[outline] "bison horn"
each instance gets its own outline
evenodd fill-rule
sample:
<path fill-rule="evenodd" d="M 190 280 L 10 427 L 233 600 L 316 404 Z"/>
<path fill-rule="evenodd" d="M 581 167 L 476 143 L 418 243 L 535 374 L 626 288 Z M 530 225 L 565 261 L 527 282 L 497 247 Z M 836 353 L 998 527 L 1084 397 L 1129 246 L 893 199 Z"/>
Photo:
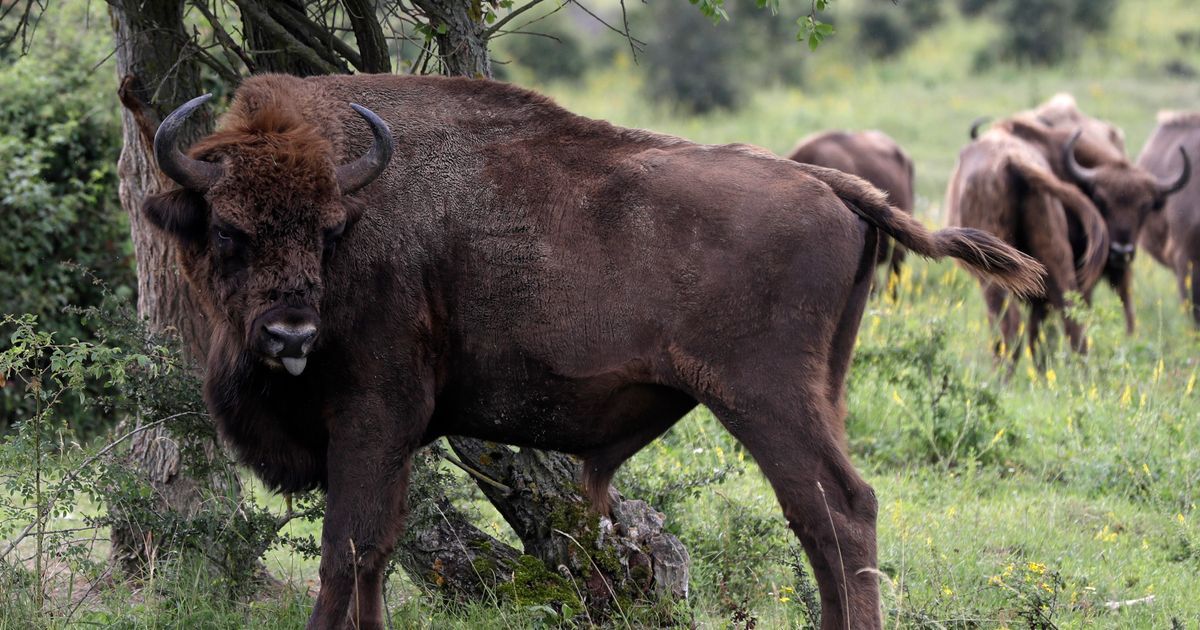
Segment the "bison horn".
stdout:
<path fill-rule="evenodd" d="M 973 141 L 978 138 L 980 126 L 981 127 L 992 119 L 987 116 L 982 116 L 975 119 L 972 123 L 970 129 L 970 137 Z"/>
<path fill-rule="evenodd" d="M 1189 155 L 1184 147 L 1181 145 L 1178 147 L 1183 161 L 1183 166 L 1181 171 L 1177 178 L 1172 182 L 1165 182 L 1160 180 L 1158 183 L 1160 195 L 1165 197 L 1180 191 L 1186 186 L 1190 179 L 1191 173 L 1191 167 Z"/>
<path fill-rule="evenodd" d="M 338 184 L 342 194 L 350 194 L 369 184 L 381 174 L 391 159 L 394 148 L 394 140 L 390 129 L 386 123 L 372 111 L 353 102 L 350 106 L 369 124 L 374 138 L 372 146 L 365 154 L 353 162 L 338 167 L 336 175 Z"/>
<path fill-rule="evenodd" d="M 1070 137 L 1063 149 L 1063 159 L 1068 172 L 1078 183 L 1090 186 L 1094 182 L 1096 175 L 1095 169 L 1086 168 L 1080 165 L 1076 159 L 1074 150 L 1077 142 L 1082 134 L 1082 129 L 1077 129 Z"/>
<path fill-rule="evenodd" d="M 171 113 L 159 126 L 154 139 L 154 154 L 159 167 L 170 179 L 187 189 L 199 192 L 203 192 L 210 188 L 223 173 L 222 165 L 193 159 L 186 156 L 178 149 L 176 139 L 180 130 L 192 113 L 213 96 L 209 93 L 190 100 Z"/>

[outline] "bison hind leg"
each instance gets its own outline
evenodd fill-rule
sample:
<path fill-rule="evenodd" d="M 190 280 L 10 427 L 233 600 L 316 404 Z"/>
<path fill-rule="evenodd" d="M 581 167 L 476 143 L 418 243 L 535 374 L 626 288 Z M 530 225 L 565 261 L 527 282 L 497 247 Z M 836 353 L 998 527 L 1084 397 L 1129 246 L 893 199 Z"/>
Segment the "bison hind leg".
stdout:
<path fill-rule="evenodd" d="M 605 444 L 582 453 L 583 463 L 581 485 L 594 510 L 601 515 L 610 515 L 612 493 L 609 488 L 612 478 L 623 463 L 672 426 L 697 404 L 694 398 L 680 391 L 658 385 L 636 385 L 622 393 L 620 401 L 599 418 L 595 419 L 598 426 L 609 429 L 615 437 Z"/>

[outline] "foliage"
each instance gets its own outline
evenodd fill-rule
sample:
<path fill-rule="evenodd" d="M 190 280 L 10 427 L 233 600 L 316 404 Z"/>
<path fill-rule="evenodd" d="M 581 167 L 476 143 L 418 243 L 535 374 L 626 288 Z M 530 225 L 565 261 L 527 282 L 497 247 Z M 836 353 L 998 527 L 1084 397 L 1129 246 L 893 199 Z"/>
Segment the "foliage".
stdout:
<path fill-rule="evenodd" d="M 259 576 L 258 559 L 275 541 L 280 527 L 293 518 L 313 515 L 322 503 L 302 498 L 302 510 L 280 516 L 251 505 L 233 504 L 237 482 L 229 469 L 210 463 L 203 452 L 216 439 L 198 396 L 199 383 L 185 367 L 177 350 L 147 332 L 123 301 L 108 293 L 100 306 L 72 311 L 95 330 L 95 340 L 60 342 L 57 334 L 42 327 L 34 315 L 6 316 L 0 322 L 10 344 L 0 355 L 0 374 L 19 380 L 35 414 L 19 423 L 0 445 L 0 470 L 4 470 L 0 509 L 0 538 L 8 541 L 0 549 L 0 580 L 15 588 L 11 595 L 36 611 L 46 607 L 44 592 L 55 582 L 45 568 L 50 564 L 65 564 L 72 580 L 78 575 L 97 580 L 102 564 L 96 564 L 95 547 L 99 532 L 122 519 L 148 526 L 159 538 L 151 548 L 176 550 L 169 556 L 142 558 L 145 567 L 141 577 L 191 574 L 200 566 L 210 567 L 203 580 L 225 594 L 246 592 Z M 175 439 L 193 448 L 182 448 L 181 470 L 197 478 L 226 474 L 224 483 L 215 483 L 194 515 L 161 510 L 152 488 L 124 464 L 122 456 L 138 434 L 169 422 Z M 62 401 L 74 398 L 91 407 L 109 409 L 126 420 L 102 439 L 86 440 L 61 412 Z M 83 517 L 74 516 L 89 505 L 103 508 Z M 108 393 L 96 394 L 90 384 L 101 382 Z"/>
<path fill-rule="evenodd" d="M 1004 28 L 995 48 L 1001 57 L 1024 63 L 1040 65 L 1051 65 L 1078 54 L 1081 40 L 1089 33 L 1101 33 L 1107 30 L 1115 12 L 1116 0 L 1002 0 L 995 9 L 995 17 Z"/>
<path fill-rule="evenodd" d="M 971 462 L 990 463 L 1003 462 L 1016 442 L 1015 435 L 1003 425 L 1003 414 L 994 384 L 972 380 L 947 352 L 944 323 L 936 321 L 922 322 L 920 327 L 904 327 L 883 346 L 863 346 L 857 351 L 850 378 L 851 396 L 859 401 L 848 420 L 850 434 L 862 436 L 859 447 L 866 449 L 875 461 L 904 466 L 918 462 L 949 467 Z M 889 416 L 900 419 L 894 423 L 880 420 Z"/>
<path fill-rule="evenodd" d="M 923 31 L 936 26 L 943 18 L 941 0 L 911 0 L 898 7 L 884 3 L 867 3 L 860 8 L 856 16 L 858 27 L 855 39 L 859 49 L 874 58 L 886 58 L 894 56 L 912 45 Z"/>
<path fill-rule="evenodd" d="M 63 38 L 49 55 L 21 57 L 0 71 L 0 164 L 5 164 L 5 177 L 0 180 L 0 233 L 7 235 L 0 242 L 0 268 L 5 270 L 5 281 L 0 283 L 0 314 L 30 313 L 36 315 L 44 328 L 55 331 L 61 339 L 90 339 L 93 331 L 63 310 L 69 305 L 88 306 L 99 304 L 103 295 L 92 274 L 107 282 L 125 300 L 132 300 L 135 284 L 126 220 L 118 202 L 116 164 L 120 141 L 113 100 L 105 89 L 108 73 L 91 73 L 78 60 L 96 55 L 100 43 L 82 38 Z M 34 412 L 18 387 L 0 388 L 0 426 L 30 418 Z M 102 419 L 70 400 L 61 402 L 71 424 L 88 431 L 97 429 Z M 93 271 L 81 274 L 79 266 Z M 92 392 L 100 385 L 91 383 Z"/>
<path fill-rule="evenodd" d="M 564 26 L 559 22 L 548 21 L 534 33 L 516 33 L 504 39 L 504 49 L 512 58 L 512 62 L 531 70 L 535 78 L 542 82 L 558 80 L 578 80 L 587 68 L 587 61 L 580 38 L 568 27 Z M 504 65 L 496 65 L 493 70 L 498 76 L 504 72 Z"/>
<path fill-rule="evenodd" d="M 646 78 L 645 87 L 652 100 L 673 105 L 686 113 L 699 114 L 738 109 L 754 85 L 777 82 L 795 85 L 802 82 L 805 64 L 805 54 L 795 41 L 787 21 L 762 8 L 762 4 L 742 0 L 722 6 L 722 16 L 729 21 L 715 26 L 692 12 L 680 12 L 672 5 L 652 2 L 633 16 L 634 31 L 644 34 L 647 44 L 639 63 Z M 832 34 L 832 26 L 824 23 L 818 27 L 820 34 Z"/>
<path fill-rule="evenodd" d="M 856 38 L 861 49 L 870 56 L 876 58 L 887 58 L 895 55 L 911 45 L 915 38 L 915 32 L 907 22 L 903 14 L 898 14 L 895 7 L 873 4 L 867 4 L 858 16 L 859 28 Z"/>
<path fill-rule="evenodd" d="M 677 104 L 686 111 L 701 114 L 720 109 L 733 109 L 741 103 L 745 87 L 739 80 L 739 74 L 735 71 L 738 37 L 731 29 L 715 26 L 701 15 L 693 12 L 682 12 L 664 3 L 653 3 L 645 9 L 652 17 L 655 31 L 643 56 L 649 96 L 653 99 Z"/>

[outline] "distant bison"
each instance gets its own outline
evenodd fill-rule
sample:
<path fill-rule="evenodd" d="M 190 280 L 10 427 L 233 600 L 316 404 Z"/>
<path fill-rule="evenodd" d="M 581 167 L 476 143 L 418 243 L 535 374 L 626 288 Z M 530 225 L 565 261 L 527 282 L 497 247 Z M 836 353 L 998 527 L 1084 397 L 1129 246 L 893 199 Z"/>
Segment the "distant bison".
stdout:
<path fill-rule="evenodd" d="M 1111 159 L 1119 159 L 1125 157 L 1126 153 L 1125 135 L 1123 130 L 1107 121 L 1095 118 L 1084 114 L 1071 94 L 1063 92 L 1057 94 L 1029 112 L 1048 126 L 1064 128 L 1070 130 L 1081 129 L 1084 137 L 1098 144 L 1102 150 L 1111 147 L 1112 151 Z"/>
<path fill-rule="evenodd" d="M 1065 311 L 1067 291 L 1089 291 L 1103 272 L 1109 239 L 1103 218 L 1089 199 L 1075 186 L 1059 179 L 1043 144 L 1055 142 L 1047 128 L 1037 121 L 1021 116 L 999 124 L 962 149 L 950 180 L 945 201 L 948 225 L 972 227 L 992 234 L 1040 261 L 1047 269 L 1045 292 L 1031 297 L 1027 331 L 1030 350 L 1036 350 L 1042 322 L 1052 307 L 1063 313 L 1065 328 L 1073 349 L 1086 352 L 1086 339 L 1082 326 Z M 981 277 L 980 281 L 989 316 L 1001 332 L 1003 345 L 997 346 L 997 353 L 1011 352 L 1014 359 L 1019 355 L 1020 312 L 1014 298 L 1004 286 Z M 1075 144 L 1061 137 L 1061 149 L 1070 150 Z"/>
<path fill-rule="evenodd" d="M 879 131 L 870 130 L 856 133 L 837 131 L 822 132 L 803 138 L 788 156 L 791 160 L 838 170 L 863 178 L 888 195 L 889 202 L 911 216 L 914 210 L 914 162 L 891 137 Z M 886 283 L 891 285 L 893 298 L 896 293 L 896 283 L 906 251 L 902 245 L 896 245 L 892 239 L 885 237 L 880 242 L 877 264 L 888 264 L 892 276 Z"/>
<path fill-rule="evenodd" d="M 1093 201 L 1104 218 L 1109 232 L 1110 248 L 1104 276 L 1117 293 L 1122 303 L 1128 333 L 1133 333 L 1136 324 L 1132 298 L 1132 262 L 1142 224 L 1162 207 L 1167 197 L 1182 188 L 1188 177 L 1187 154 L 1181 170 L 1161 173 L 1161 180 L 1129 161 L 1125 152 L 1124 133 L 1116 126 L 1083 113 L 1069 94 L 1059 94 L 1031 112 L 1037 119 L 1053 129 L 1045 141 L 1035 138 L 1044 147 L 1056 153 L 1063 138 L 1078 131 L 1085 140 L 1091 140 L 1090 148 L 1083 150 L 1064 149 L 1061 153 L 1059 172 L 1062 177 L 1077 184 Z M 1091 293 L 1089 289 L 1084 295 L 1090 303 Z"/>
<path fill-rule="evenodd" d="M 386 562 L 404 519 L 410 457 L 417 448 L 443 435 L 454 434 L 578 454 L 583 460 L 585 486 L 601 511 L 609 480 L 620 465 L 699 403 L 706 405 L 759 462 L 813 565 L 822 600 L 823 629 L 881 627 L 875 540 L 876 498 L 845 455 L 843 385 L 868 292 L 881 231 L 922 256 L 958 258 L 998 287 L 1037 294 L 1042 273 L 1038 264 L 982 231 L 953 229 L 930 233 L 859 178 L 782 159 L 746 145 L 707 146 L 575 116 L 532 92 L 486 80 L 373 75 L 300 78 L 268 75 L 246 79 L 216 131 L 184 155 L 175 147 L 178 124 L 205 101 L 196 98 L 165 119 L 154 141 L 159 166 L 183 188 L 147 199 L 144 213 L 179 245 L 183 270 L 209 311 L 212 339 L 205 384 L 207 406 L 240 460 L 276 490 L 326 489 L 328 498 L 322 538 L 321 589 L 309 628 L 382 627 L 381 585 Z"/>
<path fill-rule="evenodd" d="M 1200 177 L 1195 177 L 1193 164 L 1192 175 L 1180 192 L 1170 197 L 1162 211 L 1148 216 L 1141 232 L 1140 243 L 1154 258 L 1175 272 L 1180 292 L 1185 302 L 1190 302 L 1192 315 L 1197 326 L 1200 326 Z M 1189 154 L 1200 156 L 1200 112 L 1180 113 L 1164 113 L 1159 116 L 1158 125 L 1147 142 L 1138 159 L 1138 166 L 1160 177 L 1169 176 L 1177 167 L 1176 146 L 1185 159 Z"/>

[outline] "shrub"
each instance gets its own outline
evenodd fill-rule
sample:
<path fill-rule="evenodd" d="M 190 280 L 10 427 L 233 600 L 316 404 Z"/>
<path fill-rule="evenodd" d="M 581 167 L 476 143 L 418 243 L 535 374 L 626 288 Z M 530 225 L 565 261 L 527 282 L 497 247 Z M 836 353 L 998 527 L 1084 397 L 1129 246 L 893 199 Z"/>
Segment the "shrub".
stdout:
<path fill-rule="evenodd" d="M 120 146 L 119 125 L 108 102 L 112 100 L 110 73 L 89 73 L 77 59 L 103 56 L 82 50 L 81 38 L 61 40 L 44 48 L 54 51 L 44 57 L 24 56 L 0 71 L 0 164 L 5 164 L 5 176 L 0 181 L 0 267 L 6 271 L 0 286 L 0 314 L 30 313 L 36 315 L 42 328 L 56 332 L 60 340 L 92 338 L 93 331 L 62 311 L 69 305 L 89 306 L 100 303 L 101 293 L 91 274 L 79 272 L 82 266 L 106 281 L 123 300 L 131 301 L 136 286 L 126 219 L 119 204 L 116 164 Z M 0 427 L 32 415 L 26 399 L 16 387 L 0 388 Z M 78 408 L 61 410 L 82 427 L 95 427 L 98 420 Z M 0 351 L 7 347 L 7 340 L 0 340 Z M 61 264 L 70 259 L 76 266 Z"/>
<path fill-rule="evenodd" d="M 693 8 L 653 2 L 647 9 L 654 25 L 654 32 L 646 48 L 641 64 L 645 68 L 648 94 L 655 100 L 672 103 L 692 113 L 702 114 L 720 109 L 731 110 L 743 103 L 745 92 L 735 58 L 739 48 L 738 35 L 728 24 L 716 24 Z"/>
<path fill-rule="evenodd" d="M 914 30 L 897 8 L 892 6 L 871 4 L 866 6 L 858 17 L 859 25 L 857 40 L 858 48 L 872 58 L 885 58 L 895 56 L 909 46 L 914 40 Z"/>
<path fill-rule="evenodd" d="M 925 463 L 951 467 L 971 462 L 988 463 L 1003 462 L 1016 442 L 1014 435 L 1003 424 L 1004 415 L 995 390 L 986 382 L 975 382 L 946 351 L 944 324 L 934 321 L 921 328 L 908 324 L 881 347 L 866 346 L 858 349 L 852 366 L 849 423 L 848 435 L 861 436 L 855 447 L 866 451 L 877 461 L 898 465 Z"/>
<path fill-rule="evenodd" d="M 926 30 L 939 24 L 944 19 L 943 4 L 944 0 L 902 0 L 898 9 L 905 14 L 910 25 L 917 30 Z"/>
<path fill-rule="evenodd" d="M 958 0 L 959 9 L 965 17 L 977 17 L 993 5 L 993 0 Z"/>
<path fill-rule="evenodd" d="M 588 68 L 580 39 L 570 30 L 549 22 L 545 27 L 537 28 L 537 34 L 517 33 L 505 38 L 505 49 L 512 58 L 513 62 L 530 70 L 539 81 L 578 80 Z"/>
<path fill-rule="evenodd" d="M 1050 65 L 1060 62 L 1077 53 L 1083 35 L 1107 31 L 1116 8 L 1116 0 L 1005 0 L 998 7 L 996 17 L 1004 28 L 996 46 L 1001 57 L 1023 63 Z"/>

